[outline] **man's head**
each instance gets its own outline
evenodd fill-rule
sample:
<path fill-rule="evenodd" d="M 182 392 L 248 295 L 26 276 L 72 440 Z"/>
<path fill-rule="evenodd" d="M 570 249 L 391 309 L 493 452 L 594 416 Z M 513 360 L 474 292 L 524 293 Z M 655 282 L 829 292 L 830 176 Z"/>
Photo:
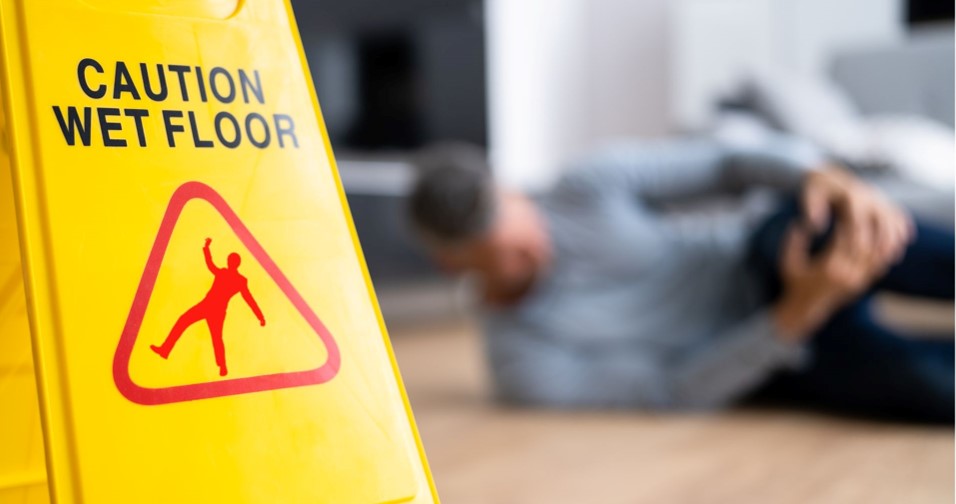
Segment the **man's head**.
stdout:
<path fill-rule="evenodd" d="M 241 262 L 241 258 L 238 253 L 232 252 L 234 253 L 230 253 L 227 259 L 227 262 L 229 269 L 236 270 L 239 266 Z"/>
<path fill-rule="evenodd" d="M 496 186 L 487 168 L 458 156 L 446 155 L 428 163 L 410 198 L 410 214 L 417 231 L 433 257 L 443 269 L 451 273 L 476 273 L 481 279 L 486 301 L 498 304 L 510 304 L 520 299 L 550 263 L 551 247 L 544 221 L 537 208 L 530 199 L 519 193 L 502 189 Z"/>

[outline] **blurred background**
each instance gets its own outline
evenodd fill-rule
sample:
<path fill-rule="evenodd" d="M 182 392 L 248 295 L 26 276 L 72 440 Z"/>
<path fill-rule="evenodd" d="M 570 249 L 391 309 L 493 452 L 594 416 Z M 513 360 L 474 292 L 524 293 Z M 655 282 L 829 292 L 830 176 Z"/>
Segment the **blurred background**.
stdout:
<path fill-rule="evenodd" d="M 920 140 L 908 137 L 950 135 L 953 125 L 953 4 L 929 0 L 448 0 L 294 0 L 294 7 L 318 94 L 372 275 L 382 295 L 401 285 L 430 283 L 436 277 L 409 238 L 401 203 L 415 174 L 414 155 L 419 149 L 446 142 L 468 142 L 486 151 L 498 179 L 527 190 L 545 190 L 571 158 L 610 138 L 626 136 L 651 137 L 713 129 L 730 106 L 741 106 L 757 119 L 830 147 L 843 144 L 853 155 L 868 148 L 860 138 L 873 117 L 908 123 L 907 138 L 915 149 Z"/>
<path fill-rule="evenodd" d="M 546 190 L 570 159 L 614 137 L 655 137 L 700 132 L 742 136 L 755 127 L 783 130 L 812 142 L 877 180 L 918 212 L 953 223 L 954 3 L 926 0 L 292 0 L 295 13 L 353 216 L 442 494 L 450 502 L 953 502 L 952 433 L 844 423 L 828 419 L 741 413 L 717 419 L 640 417 L 620 414 L 517 412 L 500 409 L 488 400 L 481 341 L 469 316 L 467 290 L 440 277 L 413 243 L 403 204 L 417 171 L 416 154 L 425 147 L 452 142 L 472 144 L 485 153 L 496 176 L 504 183 L 531 191 Z M 952 311 L 897 304 L 896 315 L 913 323 L 951 323 Z"/>

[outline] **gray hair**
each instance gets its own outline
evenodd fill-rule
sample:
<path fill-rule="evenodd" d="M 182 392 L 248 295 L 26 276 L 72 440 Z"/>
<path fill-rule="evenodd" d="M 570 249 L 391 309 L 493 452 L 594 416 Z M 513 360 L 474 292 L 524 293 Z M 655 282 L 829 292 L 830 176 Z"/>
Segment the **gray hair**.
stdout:
<path fill-rule="evenodd" d="M 495 210 L 495 186 L 488 167 L 479 151 L 473 147 L 460 145 L 447 145 L 427 150 L 419 156 L 417 163 L 422 172 L 409 198 L 409 213 L 415 227 L 426 239 L 442 245 L 454 245 L 482 234 L 491 224 Z"/>

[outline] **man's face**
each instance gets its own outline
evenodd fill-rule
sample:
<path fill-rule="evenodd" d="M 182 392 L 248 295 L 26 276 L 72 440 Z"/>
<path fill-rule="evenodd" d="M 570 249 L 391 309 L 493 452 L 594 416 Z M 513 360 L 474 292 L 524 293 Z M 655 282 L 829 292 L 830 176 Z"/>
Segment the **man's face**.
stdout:
<path fill-rule="evenodd" d="M 482 277 L 485 281 L 497 284 L 509 284 L 519 281 L 527 276 L 527 272 L 534 269 L 534 261 L 519 241 L 507 237 L 489 233 L 470 242 L 436 252 L 436 258 L 441 268 L 445 271 L 452 274 L 475 273 Z"/>
<path fill-rule="evenodd" d="M 473 273 L 480 276 L 487 300 L 494 303 L 513 301 L 514 294 L 526 289 L 549 263 L 551 254 L 550 242 L 542 219 L 533 203 L 521 194 L 501 194 L 495 220 L 485 233 L 464 243 L 453 246 L 436 248 L 433 253 L 439 265 L 446 271 L 453 274 Z"/>

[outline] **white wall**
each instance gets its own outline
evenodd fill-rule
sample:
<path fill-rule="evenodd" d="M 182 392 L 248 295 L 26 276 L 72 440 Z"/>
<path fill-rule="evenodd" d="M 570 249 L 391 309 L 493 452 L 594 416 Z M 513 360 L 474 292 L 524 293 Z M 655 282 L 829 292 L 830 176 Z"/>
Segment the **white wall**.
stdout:
<path fill-rule="evenodd" d="M 500 181 L 507 185 L 524 188 L 542 187 L 549 180 L 555 166 L 581 147 L 582 131 L 588 131 L 586 94 L 587 38 L 585 21 L 587 12 L 585 0 L 487 0 L 486 5 L 486 25 L 489 120 L 489 143 L 491 163 Z"/>
<path fill-rule="evenodd" d="M 611 136 L 660 135 L 667 130 L 667 84 L 665 20 L 667 0 L 487 0 L 486 5 L 490 146 L 492 164 L 500 181 L 508 185 L 529 189 L 545 188 L 569 159 L 593 146 L 597 141 Z"/>
<path fill-rule="evenodd" d="M 664 134 L 669 130 L 669 73 L 668 0 L 593 0 L 588 2 L 587 30 L 588 34 L 588 74 L 590 81 L 588 100 L 589 105 L 590 129 L 587 133 L 589 145 L 608 137 L 633 136 L 656 136 Z"/>

